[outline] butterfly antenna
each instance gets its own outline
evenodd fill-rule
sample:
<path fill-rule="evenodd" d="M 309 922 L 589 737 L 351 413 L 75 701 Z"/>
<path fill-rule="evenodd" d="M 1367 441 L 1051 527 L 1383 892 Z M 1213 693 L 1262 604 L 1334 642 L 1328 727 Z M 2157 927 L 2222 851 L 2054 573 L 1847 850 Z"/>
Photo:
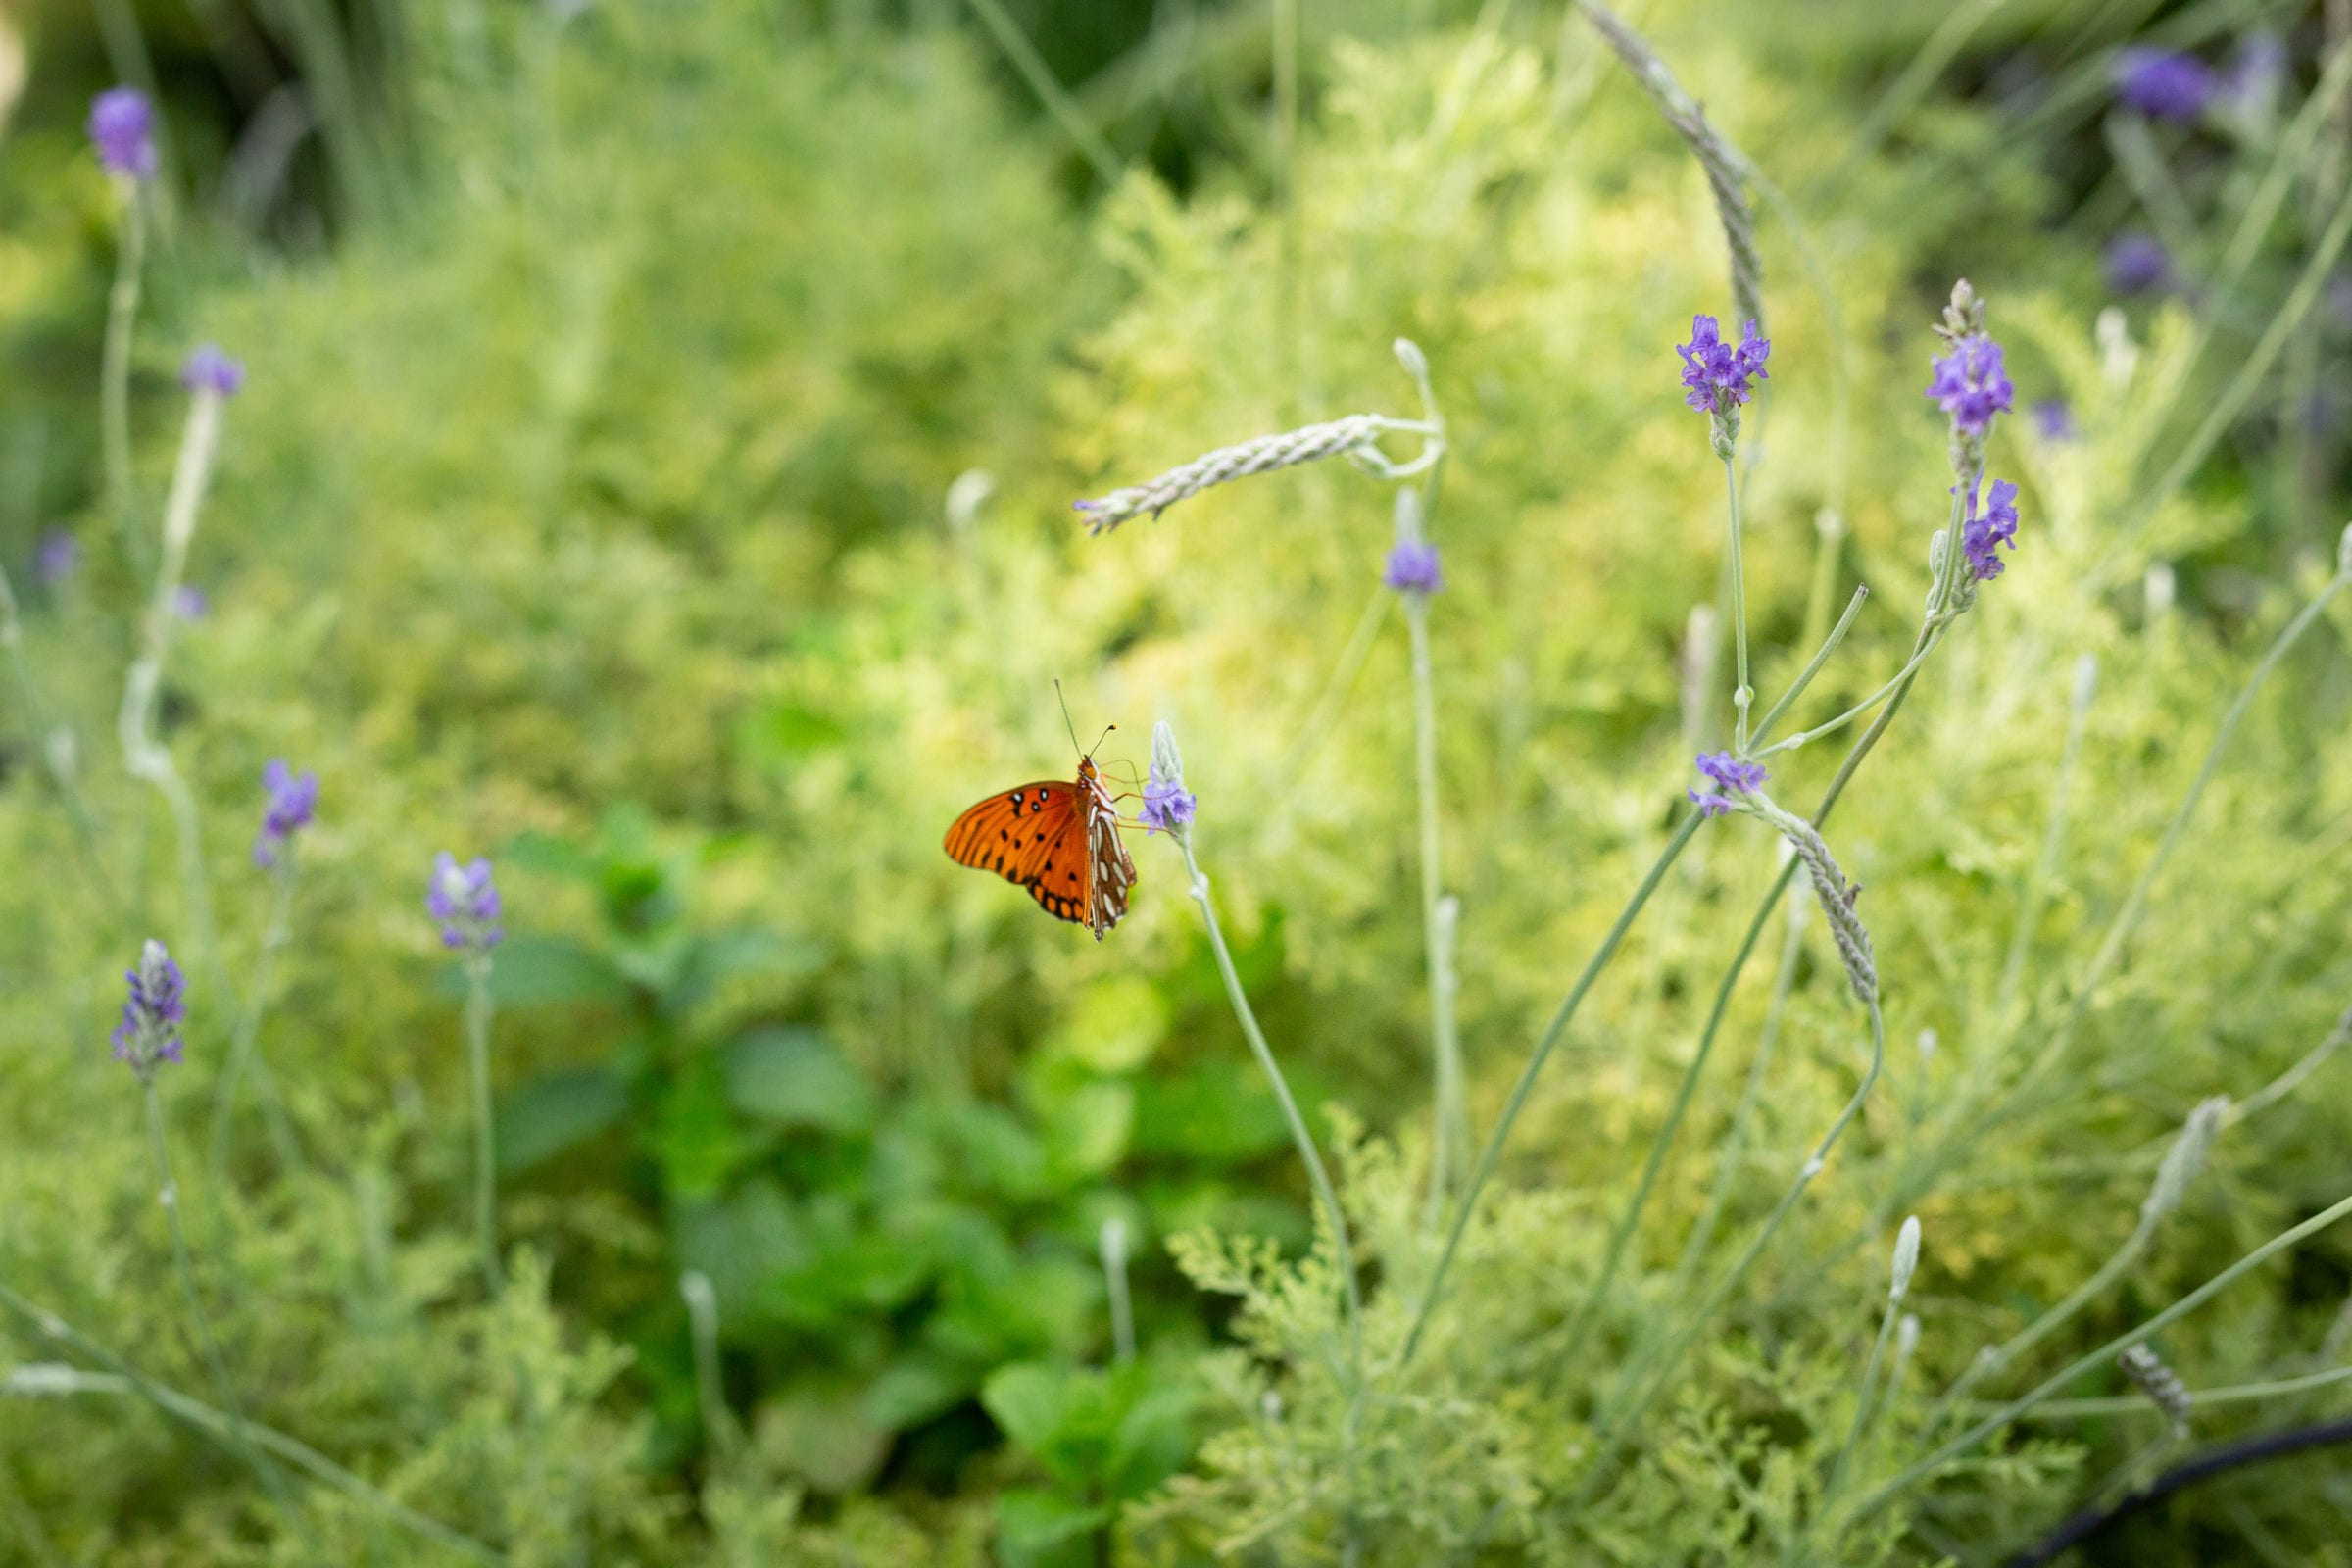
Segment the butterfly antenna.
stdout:
<path fill-rule="evenodd" d="M 1079 749 L 1079 744 L 1076 740 L 1074 725 L 1070 717 L 1060 680 L 1056 677 L 1054 683 L 1065 721 L 1065 727 L 1071 738 L 1074 750 Z"/>
<path fill-rule="evenodd" d="M 1100 749 L 1103 740 L 1107 738 L 1108 734 L 1114 732 L 1116 727 L 1115 724 L 1107 724 L 1102 736 L 1099 736 L 1098 740 L 1094 748 L 1090 749 L 1088 756 L 1093 749 Z"/>

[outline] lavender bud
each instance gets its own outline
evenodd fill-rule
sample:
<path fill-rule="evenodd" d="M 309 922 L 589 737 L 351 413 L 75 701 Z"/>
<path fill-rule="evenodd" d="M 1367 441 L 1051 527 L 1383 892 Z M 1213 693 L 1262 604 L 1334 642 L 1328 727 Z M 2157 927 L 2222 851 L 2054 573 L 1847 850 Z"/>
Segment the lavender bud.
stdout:
<path fill-rule="evenodd" d="M 1429 365 L 1424 352 L 1410 339 L 1398 336 L 1392 345 L 1396 357 L 1408 375 L 1418 383 L 1427 382 L 1430 373 Z"/>
<path fill-rule="evenodd" d="M 451 950 L 466 949 L 484 956 L 503 939 L 503 905 L 488 858 L 477 858 L 462 867 L 448 851 L 437 856 L 425 903 L 428 913 L 439 926 L 443 945 Z"/>
<path fill-rule="evenodd" d="M 2152 1227 L 2178 1206 L 2189 1185 L 2201 1171 L 2230 1101 L 2226 1095 L 2206 1098 L 2192 1110 L 2167 1153 L 2141 1208 L 2139 1224 L 2143 1229 Z"/>
<path fill-rule="evenodd" d="M 1920 1336 L 1920 1319 L 1914 1314 L 1904 1313 L 1898 1321 L 1895 1342 L 1895 1354 L 1898 1365 L 1907 1361 L 1914 1352 Z"/>
<path fill-rule="evenodd" d="M 185 984 L 183 975 L 161 942 L 151 939 L 144 944 L 136 966 L 125 974 L 128 990 L 121 1020 L 112 1037 L 115 1058 L 128 1064 L 143 1083 L 151 1081 L 160 1064 L 182 1060 L 181 1029 L 185 1019 Z"/>
<path fill-rule="evenodd" d="M 2086 710 L 2094 699 L 2097 685 L 2098 663 L 2095 655 L 2085 653 L 2079 657 L 2074 667 L 2071 697 L 2071 706 L 2078 712 Z"/>
<path fill-rule="evenodd" d="M 100 93 L 92 100 L 86 127 L 101 162 L 108 171 L 139 181 L 154 177 L 159 163 L 154 132 L 154 110 L 147 97 L 132 87 L 116 87 Z"/>
<path fill-rule="evenodd" d="M 1921 1244 L 1921 1223 L 1914 1214 L 1906 1218 L 1899 1230 L 1892 1259 L 1889 1295 L 1890 1303 L 1899 1303 L 1906 1295 L 1919 1259 Z"/>
<path fill-rule="evenodd" d="M 2192 1399 L 2183 1383 L 2156 1352 L 2143 1344 L 2132 1346 L 2118 1356 L 2118 1367 L 2168 1419 L 2176 1437 L 2186 1435 Z"/>
<path fill-rule="evenodd" d="M 180 378 L 183 386 L 192 393 L 225 398 L 238 392 L 243 385 L 245 374 L 242 363 L 228 356 L 213 344 L 205 343 L 193 350 L 183 364 Z"/>
<path fill-rule="evenodd" d="M 2347 525 L 2339 537 L 2337 556 L 2337 572 L 2340 577 L 2352 578 L 2352 523 Z"/>
<path fill-rule="evenodd" d="M 1152 760 L 1138 819 L 1147 825 L 1148 833 L 1166 830 L 1181 841 L 1198 808 L 1196 796 L 1184 789 L 1182 761 L 1170 725 L 1163 719 L 1155 723 L 1152 738 Z"/>

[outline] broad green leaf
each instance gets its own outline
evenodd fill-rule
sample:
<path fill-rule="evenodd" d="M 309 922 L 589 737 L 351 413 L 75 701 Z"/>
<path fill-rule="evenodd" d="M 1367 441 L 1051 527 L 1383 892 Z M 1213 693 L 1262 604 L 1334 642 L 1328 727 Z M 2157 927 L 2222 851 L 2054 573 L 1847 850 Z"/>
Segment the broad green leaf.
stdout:
<path fill-rule="evenodd" d="M 863 1080 L 817 1032 L 803 1028 L 779 1026 L 754 1030 L 735 1041 L 723 1054 L 727 1099 L 743 1114 L 777 1125 L 813 1127 L 843 1133 L 859 1131 L 871 1125 L 876 1113 L 876 1096 Z"/>
<path fill-rule="evenodd" d="M 495 1116 L 495 1145 L 498 1167 L 503 1175 L 522 1172 L 571 1149 L 613 1126 L 629 1109 L 628 1087 L 619 1075 L 605 1067 L 597 1066 L 553 1073 L 534 1080 L 498 1099 Z"/>

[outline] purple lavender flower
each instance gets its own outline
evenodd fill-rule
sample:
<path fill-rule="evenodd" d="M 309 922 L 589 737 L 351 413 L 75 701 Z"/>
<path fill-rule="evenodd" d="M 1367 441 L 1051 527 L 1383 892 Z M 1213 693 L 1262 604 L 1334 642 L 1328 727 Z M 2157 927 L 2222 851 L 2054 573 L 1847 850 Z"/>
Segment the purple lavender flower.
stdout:
<path fill-rule="evenodd" d="M 1432 594 L 1443 588 L 1444 582 L 1437 548 L 1425 542 L 1407 541 L 1396 545 L 1388 556 L 1383 578 L 1383 584 L 1394 591 Z"/>
<path fill-rule="evenodd" d="M 2132 296 L 2158 289 L 2169 281 L 2172 267 L 2170 255 L 2159 241 L 2144 231 L 2125 231 L 2111 241 L 2104 255 L 2104 270 L 2109 289 L 2117 295 Z"/>
<path fill-rule="evenodd" d="M 2212 70 L 2192 56 L 2174 51 L 2139 47 L 2118 50 L 2114 60 L 2116 92 L 2119 102 L 2151 118 L 2180 122 L 2195 121 L 2217 93 L 2218 81 Z"/>
<path fill-rule="evenodd" d="M 443 851 L 436 859 L 425 903 L 428 913 L 439 925 L 442 942 L 449 949 L 470 948 L 485 954 L 503 938 L 502 902 L 494 883 L 490 860 L 478 857 L 462 868 L 451 854 Z"/>
<path fill-rule="evenodd" d="M 2004 352 L 1997 342 L 1980 332 L 1956 340 L 1949 354 L 1932 360 L 1933 378 L 1925 393 L 1948 415 L 1956 433 L 1980 439 L 1988 431 L 1994 416 L 2013 407 L 2014 387 L 2004 368 Z"/>
<path fill-rule="evenodd" d="M 92 100 L 86 128 L 103 166 L 111 172 L 140 180 L 154 177 L 158 167 L 152 104 L 141 92 L 129 87 L 115 87 L 100 93 Z"/>
<path fill-rule="evenodd" d="M 277 866 L 295 832 L 313 821 L 319 789 L 317 773 L 307 770 L 297 777 L 283 759 L 274 759 L 266 764 L 262 781 L 267 795 L 263 823 L 252 848 L 255 864 L 268 867 Z"/>
<path fill-rule="evenodd" d="M 203 620 L 209 612 L 209 595 L 201 588 L 194 585 L 183 584 L 176 591 L 173 601 L 174 612 L 181 619 L 193 622 Z"/>
<path fill-rule="evenodd" d="M 77 571 L 81 561 L 81 550 L 76 539 L 66 531 L 53 529 L 43 534 L 36 549 L 34 564 L 35 575 L 45 587 L 55 588 Z"/>
<path fill-rule="evenodd" d="M 1710 754 L 1699 754 L 1695 760 L 1695 767 L 1716 788 L 1712 790 L 1690 789 L 1686 792 L 1704 816 L 1711 817 L 1727 813 L 1735 808 L 1734 793 L 1744 794 L 1761 787 L 1768 777 L 1767 769 L 1760 763 L 1740 761 L 1729 750 Z"/>
<path fill-rule="evenodd" d="M 2062 398 L 2053 397 L 2038 401 L 2032 408 L 2037 433 L 2045 441 L 2054 443 L 2070 441 L 2076 438 L 2078 431 L 2069 404 Z"/>
<path fill-rule="evenodd" d="M 1984 513 L 1972 515 L 1962 524 L 1962 550 L 1978 581 L 1988 581 L 2001 575 L 2005 565 L 1996 552 L 1996 546 L 2006 544 L 2014 552 L 2019 517 L 2015 502 L 2019 487 L 2003 479 L 1992 482 Z M 1972 493 L 1970 511 L 1975 514 L 1976 496 Z"/>
<path fill-rule="evenodd" d="M 185 988 L 183 975 L 161 942 L 151 939 L 145 943 L 136 966 L 124 974 L 129 989 L 120 1023 L 112 1035 L 115 1059 L 128 1063 L 143 1082 L 150 1080 L 160 1063 L 182 1060 L 181 1027 L 185 1018 Z"/>
<path fill-rule="evenodd" d="M 192 393 L 210 393 L 225 398 L 238 392 L 243 384 L 245 372 L 241 362 L 227 356 L 214 344 L 206 343 L 195 348 L 183 363 L 180 378 L 183 386 Z"/>
<path fill-rule="evenodd" d="M 1760 336 L 1757 322 L 1751 318 L 1744 324 L 1741 342 L 1736 347 L 1720 340 L 1718 319 L 1711 316 L 1694 316 L 1690 342 L 1675 346 L 1684 363 L 1682 383 L 1686 388 L 1686 404 L 1692 409 L 1721 416 L 1751 400 L 1750 378 L 1769 378 L 1764 367 L 1770 351 L 1770 341 Z"/>
<path fill-rule="evenodd" d="M 1144 803 L 1139 812 L 1139 820 L 1146 824 L 1148 833 L 1163 830 L 1173 832 L 1194 820 L 1197 804 L 1196 795 L 1183 789 L 1180 780 L 1164 777 L 1156 762 L 1152 770 L 1144 792 Z"/>

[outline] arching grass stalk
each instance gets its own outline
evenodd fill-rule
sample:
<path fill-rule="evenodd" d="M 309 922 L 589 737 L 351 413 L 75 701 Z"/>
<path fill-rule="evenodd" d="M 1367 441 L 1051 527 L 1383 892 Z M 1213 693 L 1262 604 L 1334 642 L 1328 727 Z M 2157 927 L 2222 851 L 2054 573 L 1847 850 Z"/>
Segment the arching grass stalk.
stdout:
<path fill-rule="evenodd" d="M 278 1156 L 281 1172 L 289 1174 L 304 1167 L 304 1160 L 273 1077 L 260 1052 L 258 1042 L 262 1020 L 270 999 L 276 956 L 289 940 L 297 860 L 290 843 L 278 853 L 272 871 L 272 898 L 253 979 L 232 1036 L 229 1056 L 216 1088 L 211 1154 L 216 1180 L 225 1172 L 238 1093 L 242 1079 L 250 1072 L 255 1083 L 257 1098 Z"/>
<path fill-rule="evenodd" d="M 1901 1471 L 1860 1499 L 1852 1516 L 1858 1521 L 1867 1517 L 1951 1460 L 2042 1403 L 2050 1395 L 2085 1373 L 2109 1365 L 2124 1350 L 2148 1340 L 2194 1310 L 2278 1253 L 2352 1215 L 2352 1197 L 2347 1197 L 2308 1219 L 2272 1238 L 2155 1316 L 2078 1358 L 2026 1394 L 2002 1405 L 1977 1423 Z"/>
<path fill-rule="evenodd" d="M 1759 1257 L 1815 1178 L 1875 1087 L 1885 1062 L 1885 1031 L 1880 1007 L 1875 998 L 1866 1004 L 1871 1037 L 1871 1057 L 1860 1083 L 1741 1253 L 1719 1278 L 1665 1348 L 1636 1362 L 1619 1382 L 1626 1392 L 1603 1421 L 1597 1441 L 1598 1456 L 1578 1494 L 1579 1501 L 1591 1498 L 1604 1486 L 1636 1424 L 1668 1382 L 1699 1333 Z"/>
<path fill-rule="evenodd" d="M 228 1375 L 225 1360 L 199 1292 L 181 1215 L 178 1193 L 172 1170 L 160 1098 L 151 1073 L 141 1073 L 144 1108 L 158 1183 L 158 1201 L 166 1216 L 176 1275 L 192 1332 L 202 1353 L 217 1400 L 227 1414 L 231 1441 L 264 1482 L 290 1526 L 303 1530 L 302 1518 L 286 1479 L 276 1463 L 253 1445 L 246 1417 Z"/>
<path fill-rule="evenodd" d="M 166 802 L 174 820 L 186 910 L 202 962 L 224 997 L 234 993 L 220 973 L 203 859 L 201 828 L 193 798 L 177 772 L 169 750 L 154 734 L 152 728 L 188 552 L 217 451 L 225 393 L 218 384 L 198 383 L 191 398 L 163 522 L 162 553 L 152 596 L 143 618 L 140 653 L 127 673 L 117 728 L 129 772 L 153 786 Z"/>
<path fill-rule="evenodd" d="M 1817 652 L 1783 695 L 1758 721 L 1748 741 L 1751 747 L 1761 747 L 1781 718 L 1809 686 L 1846 636 L 1870 593 L 1869 587 L 1858 585 L 1844 612 L 1823 639 Z"/>
<path fill-rule="evenodd" d="M 0 1303 L 40 1334 L 106 1367 L 113 1381 L 101 1383 L 95 1375 L 80 1372 L 55 1379 L 58 1393 L 121 1395 L 134 1392 L 165 1417 L 175 1420 L 249 1465 L 259 1456 L 235 1442 L 240 1430 L 259 1446 L 378 1515 L 473 1561 L 497 1566 L 506 1560 L 492 1548 L 402 1503 L 364 1479 L 292 1437 L 266 1426 L 239 1419 L 160 1383 L 56 1315 L 5 1285 L 0 1285 Z"/>

